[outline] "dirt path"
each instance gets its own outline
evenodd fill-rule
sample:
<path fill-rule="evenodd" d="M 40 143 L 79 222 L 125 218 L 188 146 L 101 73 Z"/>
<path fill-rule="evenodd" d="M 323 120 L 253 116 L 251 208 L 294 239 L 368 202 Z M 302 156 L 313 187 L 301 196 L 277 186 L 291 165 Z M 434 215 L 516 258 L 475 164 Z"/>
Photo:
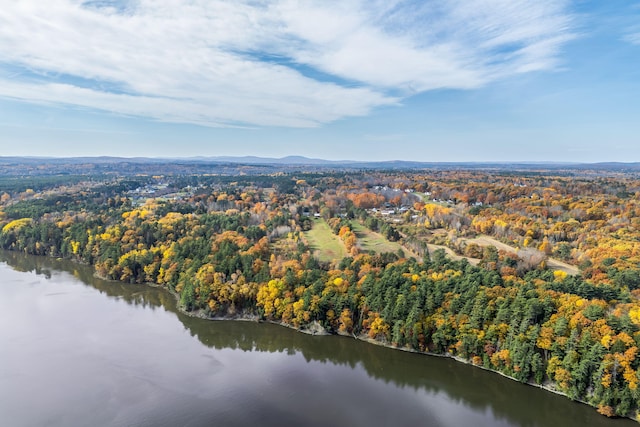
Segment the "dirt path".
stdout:
<path fill-rule="evenodd" d="M 577 267 L 563 262 L 552 258 L 547 258 L 547 266 L 553 270 L 558 270 L 563 271 L 570 275 L 579 275 L 580 271 Z"/>
<path fill-rule="evenodd" d="M 499 250 L 503 250 L 509 252 L 517 253 L 518 249 L 512 246 L 508 245 L 493 238 L 485 235 L 482 235 L 472 239 L 460 239 L 470 243 L 475 243 L 480 246 L 486 247 L 487 246 L 494 246 Z"/>

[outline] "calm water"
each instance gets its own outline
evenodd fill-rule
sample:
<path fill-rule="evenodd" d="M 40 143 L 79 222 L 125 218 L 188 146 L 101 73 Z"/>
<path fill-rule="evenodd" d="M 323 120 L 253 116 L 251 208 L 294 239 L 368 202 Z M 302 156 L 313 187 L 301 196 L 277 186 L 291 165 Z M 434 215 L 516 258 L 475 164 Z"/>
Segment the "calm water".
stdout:
<path fill-rule="evenodd" d="M 391 350 L 341 337 L 313 337 L 273 325 L 244 322 L 215 322 L 190 318 L 177 312 L 173 297 L 161 289 L 101 281 L 93 277 L 89 269 L 70 263 L 0 252 L 0 426 L 250 426 L 395 426 L 399 425 L 440 426 L 581 426 L 638 426 L 633 421 L 605 419 L 589 407 L 454 361 Z"/>

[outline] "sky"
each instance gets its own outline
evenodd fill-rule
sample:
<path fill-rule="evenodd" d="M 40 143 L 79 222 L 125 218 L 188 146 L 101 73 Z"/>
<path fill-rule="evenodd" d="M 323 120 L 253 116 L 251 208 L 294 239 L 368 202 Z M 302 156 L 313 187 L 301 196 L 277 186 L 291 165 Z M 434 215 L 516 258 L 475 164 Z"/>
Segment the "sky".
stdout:
<path fill-rule="evenodd" d="M 495 161 L 640 162 L 640 0 L 419 0 L 84 0 L 21 0 L 4 2 L 0 10 L 0 156 L 121 156 L 128 157 L 257 156 L 278 157 L 297 155 L 335 160 Z"/>

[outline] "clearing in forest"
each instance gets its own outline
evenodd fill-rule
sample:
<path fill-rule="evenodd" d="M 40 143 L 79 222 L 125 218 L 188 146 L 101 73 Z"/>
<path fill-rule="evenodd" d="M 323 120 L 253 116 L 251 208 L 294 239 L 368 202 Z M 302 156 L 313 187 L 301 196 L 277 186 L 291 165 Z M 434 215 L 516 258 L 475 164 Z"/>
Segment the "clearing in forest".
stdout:
<path fill-rule="evenodd" d="M 358 247 L 364 252 L 373 251 L 377 253 L 381 253 L 390 252 L 397 253 L 400 248 L 404 252 L 406 256 L 416 256 L 409 252 L 408 249 L 398 243 L 390 241 L 380 234 L 372 231 L 356 221 L 351 221 L 351 227 L 355 234 L 356 234 Z"/>
<path fill-rule="evenodd" d="M 336 260 L 340 260 L 346 256 L 346 249 L 344 245 L 340 240 L 331 230 L 327 223 L 322 219 L 314 219 L 312 229 L 304 233 L 305 237 L 308 241 L 314 255 L 319 260 L 325 262 L 330 262 Z"/>
<path fill-rule="evenodd" d="M 518 255 L 519 249 L 513 246 L 508 245 L 490 236 L 485 235 L 481 235 L 474 238 L 468 238 L 458 237 L 458 241 L 464 241 L 468 243 L 474 243 L 482 247 L 492 246 L 499 250 L 503 250 Z M 563 271 L 570 275 L 580 275 L 580 270 L 576 266 L 568 264 L 557 259 L 548 257 L 546 260 L 547 267 L 552 270 L 558 270 Z M 448 257 L 454 260 L 459 260 L 463 258 L 466 258 L 468 262 L 474 265 L 478 265 L 481 260 L 475 258 L 471 258 L 456 254 L 453 250 L 445 246 L 433 244 L 428 244 L 428 248 L 431 253 L 438 249 L 443 249 Z M 444 234 L 444 230 L 440 229 L 438 230 L 434 230 L 434 233 Z"/>
<path fill-rule="evenodd" d="M 499 250 L 503 250 L 518 254 L 518 249 L 512 246 L 507 245 L 490 236 L 482 235 L 472 239 L 467 240 L 480 246 L 495 246 Z M 553 258 L 547 258 L 546 262 L 548 267 L 553 270 L 558 270 L 563 271 L 570 275 L 579 275 L 580 271 L 577 267 Z"/>

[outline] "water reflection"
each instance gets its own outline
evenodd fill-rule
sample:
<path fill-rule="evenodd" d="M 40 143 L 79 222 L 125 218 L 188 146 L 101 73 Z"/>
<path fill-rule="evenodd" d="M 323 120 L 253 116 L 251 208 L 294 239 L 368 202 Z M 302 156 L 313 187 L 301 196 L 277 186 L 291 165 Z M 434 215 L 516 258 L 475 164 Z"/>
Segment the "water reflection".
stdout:
<path fill-rule="evenodd" d="M 97 290 L 107 297 L 124 301 L 133 306 L 167 311 L 174 314 L 189 333 L 207 347 L 219 350 L 230 349 L 250 352 L 281 353 L 291 355 L 300 354 L 307 363 L 316 362 L 364 369 L 369 376 L 392 386 L 437 396 L 444 411 L 447 406 L 461 405 L 494 420 L 496 424 L 519 426 L 610 426 L 637 425 L 629 420 L 610 420 L 596 414 L 593 409 L 558 396 L 503 378 L 496 374 L 446 359 L 402 352 L 360 342 L 351 338 L 310 336 L 274 325 L 249 322 L 214 322 L 187 316 L 177 310 L 175 298 L 165 290 L 142 285 L 133 285 L 96 279 L 90 267 L 70 262 L 0 251 L 0 260 L 18 271 L 35 273 L 49 279 L 60 271 L 69 273 L 86 285 Z M 457 422 L 449 425 L 461 425 Z"/>

